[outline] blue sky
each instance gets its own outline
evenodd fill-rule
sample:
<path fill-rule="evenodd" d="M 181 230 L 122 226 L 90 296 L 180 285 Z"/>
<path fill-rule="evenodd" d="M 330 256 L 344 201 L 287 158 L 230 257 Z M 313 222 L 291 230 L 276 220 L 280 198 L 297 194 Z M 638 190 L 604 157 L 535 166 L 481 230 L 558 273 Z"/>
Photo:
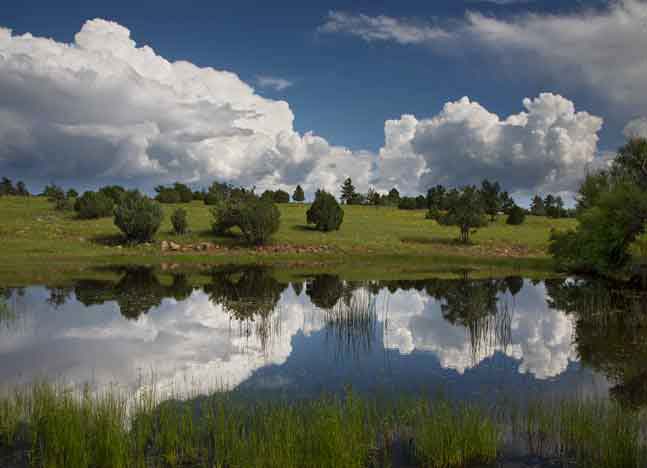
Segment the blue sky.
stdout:
<path fill-rule="evenodd" d="M 595 151 L 597 156 L 618 147 L 624 141 L 623 130 L 629 121 L 642 117 L 639 105 L 604 90 L 604 69 L 599 78 L 586 67 L 609 68 L 613 53 L 597 57 L 595 50 L 581 51 L 588 33 L 592 37 L 596 30 L 586 30 L 581 44 L 573 42 L 573 35 L 554 39 L 556 44 L 566 43 L 563 53 L 552 53 L 550 40 L 543 44 L 540 32 L 528 39 L 507 36 L 490 44 L 482 25 L 467 19 L 468 12 L 482 13 L 481 23 L 490 17 L 501 24 L 513 24 L 523 29 L 550 30 L 555 19 L 570 18 L 576 25 L 599 24 L 598 37 L 604 33 L 605 21 L 614 20 L 614 9 L 625 9 L 626 15 L 647 9 L 643 1 L 629 0 L 623 2 L 547 0 L 543 1 L 474 1 L 446 0 L 401 2 L 389 1 L 270 2 L 241 0 L 236 2 L 173 2 L 161 1 L 5 2 L 0 13 L 0 26 L 13 30 L 14 37 L 26 33 L 53 39 L 58 43 L 70 43 L 86 21 L 95 18 L 110 20 L 127 28 L 138 46 L 150 45 L 156 54 L 170 61 L 186 60 L 200 67 L 210 67 L 235 73 L 244 82 L 250 84 L 261 97 L 287 101 L 294 116 L 294 130 L 301 135 L 311 130 L 330 144 L 355 152 L 378 153 L 385 144 L 385 121 L 410 113 L 420 120 L 436 116 L 446 104 L 466 96 L 503 120 L 523 110 L 522 99 L 539 97 L 540 93 L 554 93 L 572 102 L 576 109 L 604 119 Z M 422 30 L 435 28 L 452 33 L 452 40 L 417 40 L 406 43 L 390 30 L 385 38 L 366 38 L 373 33 L 352 28 L 372 28 L 374 19 L 386 18 L 394 24 Z M 431 182 L 471 182 L 470 176 L 459 180 L 451 175 L 428 178 L 437 156 L 424 155 L 426 167 L 416 172 L 420 187 Z M 322 184 L 331 177 L 316 177 L 310 182 L 293 174 L 271 179 L 280 185 L 291 186 L 297 181 L 313 185 Z M 551 189 L 564 190 L 564 184 L 531 181 L 517 190 Z M 608 47 L 625 49 L 623 41 L 636 45 L 636 33 L 609 39 Z M 6 172 L 18 177 L 22 163 L 5 158 Z M 370 177 L 359 185 L 388 184 L 382 173 Z M 326 28 L 336 13 L 344 14 L 349 23 Z M 262 85 L 259 76 L 279 80 L 281 90 Z M 478 172 L 500 177 L 500 171 L 474 167 L 474 178 Z M 404 185 L 407 176 L 392 177 L 394 184 Z M 647 80 L 634 72 L 627 80 Z M 586 15 L 594 15 L 600 22 L 586 22 Z M 238 170 L 233 180 L 247 182 Z M 54 171 L 48 176 L 54 180 L 62 176 Z M 644 60 L 639 54 L 626 60 Z M 620 80 L 620 87 L 635 88 Z M 591 43 L 590 49 L 606 47 Z M 32 173 L 23 177 L 36 180 Z"/>

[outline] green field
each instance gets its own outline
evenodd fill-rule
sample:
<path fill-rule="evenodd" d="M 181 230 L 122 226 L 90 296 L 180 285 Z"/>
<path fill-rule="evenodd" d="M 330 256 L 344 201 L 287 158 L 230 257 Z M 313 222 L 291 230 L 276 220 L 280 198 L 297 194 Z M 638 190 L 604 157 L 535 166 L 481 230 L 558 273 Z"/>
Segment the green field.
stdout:
<path fill-rule="evenodd" d="M 566 229 L 575 225 L 575 220 L 529 217 L 523 226 L 507 226 L 503 217 L 474 234 L 472 245 L 460 245 L 455 240 L 458 234 L 458 228 L 439 226 L 435 221 L 425 220 L 425 211 L 407 211 L 386 207 L 346 206 L 344 222 L 339 232 L 323 233 L 310 229 L 305 222 L 306 204 L 281 204 L 281 227 L 269 248 L 245 248 L 237 237 L 215 237 L 210 229 L 211 216 L 209 207 L 200 202 L 181 205 L 164 205 L 165 220 L 157 236 L 157 242 L 149 245 L 133 246 L 124 245 L 120 234 L 110 218 L 95 220 L 78 220 L 74 212 L 55 211 L 52 203 L 41 197 L 1 197 L 0 202 L 0 280 L 39 279 L 95 266 L 127 264 L 179 264 L 187 266 L 200 266 L 229 263 L 261 263 L 278 267 L 311 271 L 336 271 L 351 276 L 386 278 L 460 269 L 540 272 L 544 274 L 551 272 L 553 264 L 545 251 L 551 228 Z M 219 248 L 205 252 L 161 252 L 160 240 L 171 240 L 183 245 L 207 242 L 217 244 Z M 187 209 L 191 233 L 180 237 L 171 233 L 170 214 L 177 206 Z"/>

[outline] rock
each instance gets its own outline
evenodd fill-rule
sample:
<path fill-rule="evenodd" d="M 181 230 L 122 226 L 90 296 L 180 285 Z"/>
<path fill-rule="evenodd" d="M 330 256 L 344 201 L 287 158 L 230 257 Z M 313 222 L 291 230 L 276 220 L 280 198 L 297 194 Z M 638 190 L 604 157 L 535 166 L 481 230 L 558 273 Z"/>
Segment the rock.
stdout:
<path fill-rule="evenodd" d="M 169 250 L 169 242 L 165 240 L 164 239 L 161 243 L 161 249 L 162 251 L 166 251 Z"/>
<path fill-rule="evenodd" d="M 179 251 L 182 249 L 181 245 L 172 241 L 170 241 L 169 244 L 169 249 L 172 251 Z"/>

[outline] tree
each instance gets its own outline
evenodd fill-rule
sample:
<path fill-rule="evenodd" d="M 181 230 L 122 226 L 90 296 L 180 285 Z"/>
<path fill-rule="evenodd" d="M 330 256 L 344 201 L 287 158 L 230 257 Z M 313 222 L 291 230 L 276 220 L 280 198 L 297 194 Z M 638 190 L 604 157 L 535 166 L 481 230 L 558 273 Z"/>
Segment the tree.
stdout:
<path fill-rule="evenodd" d="M 304 202 L 305 198 L 305 194 L 301 186 L 297 185 L 292 196 L 292 201 L 300 203 Z"/>
<path fill-rule="evenodd" d="M 193 192 L 190 187 L 184 184 L 177 182 L 175 182 L 173 186 L 173 190 L 178 193 L 180 202 L 185 203 L 190 203 L 193 199 Z"/>
<path fill-rule="evenodd" d="M 158 203 L 135 190 L 124 193 L 119 204 L 115 209 L 114 222 L 117 227 L 122 231 L 128 241 L 135 242 L 146 242 L 151 241 L 158 230 L 163 219 L 163 211 L 161 207 Z"/>
<path fill-rule="evenodd" d="M 366 201 L 369 205 L 373 205 L 376 206 L 380 204 L 380 195 L 375 189 L 371 187 L 368 191 L 366 197 Z"/>
<path fill-rule="evenodd" d="M 178 235 L 185 235 L 188 231 L 188 227 L 187 214 L 186 210 L 181 208 L 177 208 L 173 213 L 171 217 L 171 221 L 173 228 L 174 233 Z"/>
<path fill-rule="evenodd" d="M 459 191 L 450 199 L 452 203 L 448 205 L 447 213 L 437 218 L 440 224 L 452 226 L 458 226 L 460 230 L 459 240 L 464 243 L 468 243 L 470 235 L 479 227 L 487 225 L 481 192 L 475 186 L 466 186 Z"/>
<path fill-rule="evenodd" d="M 73 208 L 77 211 L 79 219 L 95 219 L 112 216 L 114 207 L 112 199 L 103 193 L 99 192 L 86 191 L 81 197 L 77 198 Z"/>
<path fill-rule="evenodd" d="M 647 140 L 631 140 L 619 150 L 607 176 L 589 176 L 580 190 L 577 218 L 579 222 L 578 227 L 574 230 L 563 232 L 554 232 L 551 236 L 549 250 L 561 268 L 573 271 L 583 271 L 607 275 L 622 272 L 632 258 L 630 248 L 633 242 L 644 233 L 647 222 L 647 183 L 643 176 L 647 161 Z"/>
<path fill-rule="evenodd" d="M 7 195 L 15 195 L 15 189 L 12 182 L 9 178 L 5 177 L 4 176 L 0 182 L 0 196 Z"/>
<path fill-rule="evenodd" d="M 314 224 L 317 230 L 326 232 L 339 229 L 343 221 L 344 216 L 344 212 L 334 196 L 322 190 L 318 190 L 315 195 L 315 199 L 313 203 L 306 213 L 307 224 Z"/>
<path fill-rule="evenodd" d="M 431 211 L 440 211 L 445 209 L 445 198 L 446 190 L 444 186 L 440 185 L 436 185 L 436 186 L 429 189 L 427 193 L 427 208 Z"/>
<path fill-rule="evenodd" d="M 521 225 L 525 221 L 526 213 L 524 209 L 516 205 L 508 211 L 509 213 L 506 222 L 509 225 Z"/>
<path fill-rule="evenodd" d="M 113 185 L 109 186 L 105 186 L 100 188 L 98 192 L 103 194 L 111 198 L 115 206 L 119 204 L 126 192 L 125 188 L 121 186 L 117 185 Z"/>
<path fill-rule="evenodd" d="M 535 195 L 532 200 L 531 205 L 530 211 L 532 215 L 537 216 L 546 216 L 546 210 L 545 206 L 544 201 L 539 195 Z"/>
<path fill-rule="evenodd" d="M 79 193 L 74 189 L 72 188 L 68 190 L 66 194 L 67 198 L 77 198 L 79 197 Z"/>
<path fill-rule="evenodd" d="M 274 192 L 274 196 L 273 201 L 276 203 L 289 203 L 290 199 L 290 197 L 289 193 L 283 190 L 279 189 Z"/>
<path fill-rule="evenodd" d="M 253 245 L 261 245 L 269 241 L 271 237 L 278 229 L 280 225 L 280 212 L 272 200 L 268 197 L 259 197 L 251 192 L 240 192 L 237 196 L 232 196 L 222 201 L 212 209 L 212 215 L 214 219 L 212 226 L 214 232 L 218 235 L 226 234 L 231 229 L 235 227 L 239 228 L 246 242 Z"/>
<path fill-rule="evenodd" d="M 172 188 L 161 185 L 154 188 L 157 194 L 155 198 L 158 202 L 163 203 L 173 204 L 181 202 L 181 194 Z"/>
<path fill-rule="evenodd" d="M 501 210 L 502 206 L 500 195 L 500 186 L 498 182 L 491 182 L 486 179 L 482 181 L 481 188 L 481 194 L 483 206 L 485 211 L 490 217 L 491 221 L 495 221 L 497 213 Z"/>
<path fill-rule="evenodd" d="M 387 203 L 390 205 L 397 206 L 399 202 L 400 198 L 400 195 L 398 190 L 394 187 L 389 192 L 387 196 Z"/>
<path fill-rule="evenodd" d="M 30 194 L 27 188 L 25 183 L 23 181 L 19 181 L 16 185 L 16 195 L 21 196 L 30 196 Z"/>
<path fill-rule="evenodd" d="M 355 188 L 352 183 L 350 176 L 344 182 L 341 188 L 341 196 L 340 198 L 342 202 L 348 204 L 352 204 L 356 196 Z"/>
<path fill-rule="evenodd" d="M 505 214 L 509 215 L 512 209 L 513 209 L 517 206 L 515 202 L 512 198 L 507 191 L 502 191 L 499 198 L 500 199 L 501 209 Z"/>

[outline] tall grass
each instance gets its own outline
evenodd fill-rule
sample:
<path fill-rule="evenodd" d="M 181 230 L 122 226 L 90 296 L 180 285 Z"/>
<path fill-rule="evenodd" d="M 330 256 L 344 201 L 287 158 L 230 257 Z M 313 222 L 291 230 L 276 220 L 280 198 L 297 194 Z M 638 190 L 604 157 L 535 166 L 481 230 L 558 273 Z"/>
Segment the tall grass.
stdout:
<path fill-rule="evenodd" d="M 303 467 L 345 467 L 354 468 L 391 466 L 398 454 L 404 454 L 410 466 L 433 468 L 456 468 L 493 463 L 504 456 L 508 444 L 523 445 L 526 454 L 560 458 L 582 467 L 644 467 L 647 461 L 644 435 L 646 419 L 641 413 L 631 413 L 608 401 L 586 400 L 532 403 L 523 406 L 507 405 L 491 409 L 468 403 L 453 403 L 444 399 L 423 399 L 383 402 L 350 394 L 297 401 L 249 401 L 230 391 L 187 401 L 172 400 L 156 405 L 155 395 L 145 392 L 134 396 L 113 389 L 97 394 L 69 391 L 62 387 L 41 384 L 0 397 L 0 465 L 56 468 L 181 466 L 290 468 Z"/>

